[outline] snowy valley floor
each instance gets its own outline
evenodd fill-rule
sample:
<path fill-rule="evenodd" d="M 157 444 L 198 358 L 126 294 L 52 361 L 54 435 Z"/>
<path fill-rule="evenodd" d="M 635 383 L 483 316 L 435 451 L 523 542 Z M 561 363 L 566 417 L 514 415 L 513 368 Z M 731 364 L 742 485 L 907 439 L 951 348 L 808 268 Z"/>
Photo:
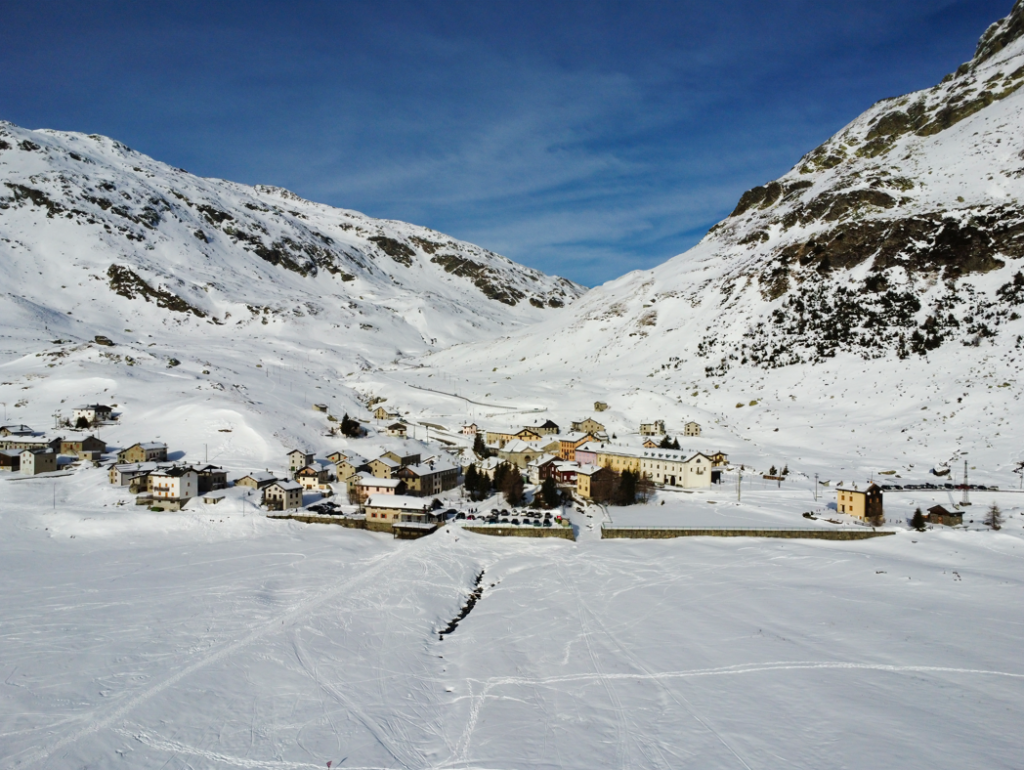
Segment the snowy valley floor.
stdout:
<path fill-rule="evenodd" d="M 39 480 L 0 483 L 0 766 L 14 768 L 323 768 L 329 759 L 342 768 L 865 768 L 1015 768 L 1024 754 L 1024 665 L 1018 652 L 1024 627 L 1024 542 L 1018 522 L 1001 533 L 933 531 L 852 543 L 699 538 L 668 541 L 564 541 L 493 538 L 452 529 L 412 543 L 346 528 L 279 521 L 212 506 L 198 513 L 164 514 L 85 503 L 91 482 L 79 474 L 58 481 L 56 513 Z M 454 632 L 440 641 L 437 632 L 460 612 L 481 570 L 483 596 Z"/>

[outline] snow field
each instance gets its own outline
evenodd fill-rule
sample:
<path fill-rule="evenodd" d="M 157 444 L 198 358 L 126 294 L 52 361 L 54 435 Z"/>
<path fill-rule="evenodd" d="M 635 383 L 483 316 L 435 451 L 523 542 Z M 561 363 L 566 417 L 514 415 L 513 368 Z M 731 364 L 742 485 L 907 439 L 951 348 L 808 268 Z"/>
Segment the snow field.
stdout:
<path fill-rule="evenodd" d="M 911 533 L 857 543 L 698 539 L 667 541 L 564 541 L 485 537 L 451 527 L 418 541 L 396 541 L 380 534 L 239 515 L 230 500 L 192 513 L 154 514 L 133 507 L 111 508 L 95 491 L 98 471 L 53 480 L 0 481 L 0 661 L 0 764 L 9 767 L 145 767 L 276 768 L 323 767 L 329 758 L 343 767 L 469 768 L 718 767 L 915 768 L 1014 767 L 1024 747 L 1016 727 L 1024 713 L 1024 670 L 1018 666 L 1024 539 L 1019 531 Z M 439 642 L 437 633 L 464 605 L 480 570 L 484 595 L 454 633 Z M 39 503 L 39 485 L 58 487 L 58 513 Z"/>

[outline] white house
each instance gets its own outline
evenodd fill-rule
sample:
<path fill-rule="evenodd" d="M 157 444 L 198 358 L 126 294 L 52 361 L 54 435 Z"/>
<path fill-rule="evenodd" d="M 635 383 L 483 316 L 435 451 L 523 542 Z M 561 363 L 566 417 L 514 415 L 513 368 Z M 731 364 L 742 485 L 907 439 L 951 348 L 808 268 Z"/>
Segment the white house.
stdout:
<path fill-rule="evenodd" d="M 91 424 L 108 420 L 112 417 L 112 409 L 110 406 L 98 404 L 76 406 L 73 410 L 73 422 L 76 423 L 79 419 L 83 418 Z"/>
<path fill-rule="evenodd" d="M 298 482 L 287 480 L 281 480 L 273 483 L 264 489 L 264 503 L 270 510 L 282 510 L 297 509 L 302 507 L 302 500 L 303 488 Z"/>
<path fill-rule="evenodd" d="M 400 422 L 396 422 L 386 427 L 386 434 L 391 437 L 405 438 L 407 436 L 408 430 L 406 425 Z"/>
<path fill-rule="evenodd" d="M 430 504 L 424 501 L 424 498 L 389 494 L 377 494 L 370 497 L 364 505 L 367 521 L 381 523 L 408 522 L 425 522 L 434 518 L 430 512 Z"/>
<path fill-rule="evenodd" d="M 294 472 L 304 468 L 312 464 L 314 457 L 313 453 L 310 453 L 303 450 L 295 449 L 287 454 L 289 462 L 289 470 Z"/>
<path fill-rule="evenodd" d="M 641 436 L 645 436 L 666 435 L 665 420 L 654 420 L 656 421 L 645 423 L 641 423 L 639 432 Z"/>
<path fill-rule="evenodd" d="M 713 461 L 702 453 L 691 454 L 682 451 L 658 449 L 644 450 L 641 459 L 641 473 L 647 476 L 651 481 L 668 486 L 675 486 L 690 489 L 711 487 Z"/>
<path fill-rule="evenodd" d="M 22 474 L 33 475 L 55 471 L 57 470 L 57 454 L 51 449 L 26 449 L 21 452 L 20 459 L 20 471 Z"/>
<path fill-rule="evenodd" d="M 476 436 L 479 430 L 478 426 L 474 423 L 462 426 L 461 431 L 463 435 L 470 436 Z"/>
<path fill-rule="evenodd" d="M 159 499 L 185 501 L 198 495 L 198 475 L 193 469 L 183 466 L 178 466 L 159 470 L 150 474 L 151 493 L 154 498 Z"/>
<path fill-rule="evenodd" d="M 685 424 L 684 429 L 684 436 L 691 437 L 701 437 L 701 427 L 697 422 L 690 421 Z"/>

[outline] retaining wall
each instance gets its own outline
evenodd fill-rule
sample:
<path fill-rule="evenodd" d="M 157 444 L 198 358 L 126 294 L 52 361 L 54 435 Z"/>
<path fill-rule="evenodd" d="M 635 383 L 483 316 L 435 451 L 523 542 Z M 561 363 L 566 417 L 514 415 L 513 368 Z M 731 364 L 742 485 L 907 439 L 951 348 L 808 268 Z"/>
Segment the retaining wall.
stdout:
<path fill-rule="evenodd" d="M 403 530 L 399 532 L 393 529 L 391 522 L 387 521 L 368 521 L 364 519 L 355 519 L 338 516 L 316 516 L 293 514 L 268 514 L 267 518 L 276 519 L 288 519 L 300 521 L 305 523 L 330 524 L 351 528 L 390 533 L 401 539 L 416 539 L 431 534 L 436 529 L 425 529 L 418 532 L 414 530 Z"/>
<path fill-rule="evenodd" d="M 742 529 L 655 528 L 609 528 L 602 526 L 602 539 L 663 539 L 683 537 L 743 537 L 836 540 L 844 541 L 868 539 L 896 534 L 892 531 L 857 529 L 832 530 Z"/>
<path fill-rule="evenodd" d="M 306 523 L 312 523 L 333 524 L 350 528 L 363 529 L 367 529 L 367 521 L 360 519 L 353 519 L 339 516 L 337 517 L 300 515 L 290 514 L 272 514 L 267 514 L 267 518 L 274 519 L 290 519 L 300 521 Z M 390 531 L 390 525 L 386 528 Z"/>
<path fill-rule="evenodd" d="M 559 526 L 550 528 L 518 527 L 495 527 L 463 526 L 464 530 L 480 534 L 504 537 L 553 538 L 575 540 L 572 528 Z"/>

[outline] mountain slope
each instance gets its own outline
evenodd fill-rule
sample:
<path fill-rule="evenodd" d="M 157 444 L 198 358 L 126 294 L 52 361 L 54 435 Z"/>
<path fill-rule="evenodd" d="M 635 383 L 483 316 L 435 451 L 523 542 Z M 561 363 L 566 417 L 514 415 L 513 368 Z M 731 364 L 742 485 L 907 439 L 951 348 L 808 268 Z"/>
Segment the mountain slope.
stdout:
<path fill-rule="evenodd" d="M 493 253 L 426 228 L 383 220 L 306 201 L 285 190 L 199 178 L 148 158 L 108 138 L 52 131 L 31 131 L 0 122 L 0 381 L 0 397 L 11 417 L 13 405 L 29 398 L 15 415 L 21 421 L 45 425 L 60 400 L 106 398 L 133 383 L 145 383 L 134 398 L 167 407 L 181 402 L 181 376 L 199 379 L 192 387 L 221 389 L 215 400 L 234 410 L 262 402 L 275 414 L 259 432 L 283 431 L 301 412 L 269 399 L 271 367 L 299 401 L 328 379 L 337 393 L 339 411 L 358 408 L 356 397 L 337 383 L 344 374 L 457 343 L 485 339 L 532 322 L 575 300 L 584 289 L 566 280 L 547 276 Z M 27 375 L 46 377 L 53 393 L 45 402 L 20 391 Z M 96 345 L 97 335 L 115 346 Z"/>
<path fill-rule="evenodd" d="M 641 418 L 665 413 L 672 420 L 695 416 L 714 423 L 753 452 L 799 454 L 806 445 L 840 442 L 865 457 L 885 444 L 887 464 L 906 453 L 886 438 L 895 426 L 914 435 L 914 446 L 939 461 L 974 443 L 984 451 L 1000 432 L 997 425 L 1020 417 L 1020 350 L 1024 340 L 1024 276 L 1020 273 L 1024 247 L 1024 2 L 1017 2 L 1010 16 L 990 27 L 973 59 L 932 89 L 877 103 L 776 181 L 744 193 L 732 216 L 714 227 L 698 246 L 652 270 L 633 273 L 593 290 L 574 306 L 498 345 L 458 347 L 429 358 L 430 366 L 495 373 L 477 385 L 499 394 L 505 381 L 547 405 L 546 387 L 557 382 L 580 394 L 572 409 L 581 410 L 597 399 L 613 403 L 607 420 L 625 432 Z M 1017 449 L 1006 444 L 989 456 L 1005 467 Z M 922 423 L 921 407 L 944 410 L 938 422 Z M 986 395 L 976 408 L 963 405 L 980 391 Z M 823 436 L 821 423 L 833 423 L 834 432 Z"/>

